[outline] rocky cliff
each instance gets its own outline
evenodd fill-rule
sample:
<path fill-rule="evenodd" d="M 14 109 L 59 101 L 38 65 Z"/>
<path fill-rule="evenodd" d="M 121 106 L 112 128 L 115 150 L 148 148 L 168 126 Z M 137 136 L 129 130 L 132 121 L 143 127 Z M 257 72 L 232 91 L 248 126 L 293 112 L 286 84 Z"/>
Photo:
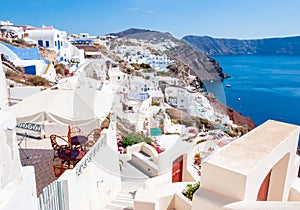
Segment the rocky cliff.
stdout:
<path fill-rule="evenodd" d="M 243 116 L 242 114 L 227 106 L 221 103 L 217 100 L 213 94 L 208 93 L 206 96 L 210 102 L 210 103 L 214 109 L 219 111 L 223 114 L 224 114 L 228 115 L 231 120 L 232 120 L 234 124 L 245 127 L 248 131 L 249 131 L 255 128 L 256 126 L 254 122 L 251 118 Z"/>
<path fill-rule="evenodd" d="M 249 40 L 227 39 L 218 39 L 206 36 L 185 36 L 182 40 L 187 43 L 196 50 L 204 53 L 210 55 L 263 55 L 300 55 L 300 36 L 280 38 L 273 38 L 263 39 Z"/>

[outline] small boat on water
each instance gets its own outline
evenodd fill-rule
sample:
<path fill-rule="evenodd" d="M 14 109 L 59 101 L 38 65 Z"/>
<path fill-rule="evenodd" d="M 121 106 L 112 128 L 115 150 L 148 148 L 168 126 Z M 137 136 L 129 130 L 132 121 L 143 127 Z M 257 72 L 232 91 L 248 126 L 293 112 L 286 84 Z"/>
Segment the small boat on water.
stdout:
<path fill-rule="evenodd" d="M 227 87 L 231 87 L 231 85 L 229 84 L 224 85 Z"/>

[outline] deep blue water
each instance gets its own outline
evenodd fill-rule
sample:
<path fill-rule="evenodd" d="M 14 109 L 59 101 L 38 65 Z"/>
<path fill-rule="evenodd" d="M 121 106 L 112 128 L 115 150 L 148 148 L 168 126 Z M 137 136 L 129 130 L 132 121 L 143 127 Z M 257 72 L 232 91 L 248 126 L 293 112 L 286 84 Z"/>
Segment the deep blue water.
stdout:
<path fill-rule="evenodd" d="M 232 77 L 223 81 L 223 94 L 217 93 L 219 99 L 245 116 L 251 117 L 257 125 L 262 123 L 269 119 L 279 120 L 285 122 L 300 125 L 300 56 L 213 56 L 220 64 L 225 72 Z M 231 87 L 225 87 L 226 84 L 231 85 Z"/>

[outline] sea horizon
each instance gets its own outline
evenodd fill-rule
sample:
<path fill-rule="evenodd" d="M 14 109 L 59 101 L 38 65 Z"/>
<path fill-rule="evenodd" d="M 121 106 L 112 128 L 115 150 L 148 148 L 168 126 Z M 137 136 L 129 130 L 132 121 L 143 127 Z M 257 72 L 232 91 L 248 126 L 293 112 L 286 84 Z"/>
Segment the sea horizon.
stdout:
<path fill-rule="evenodd" d="M 235 55 L 231 56 L 211 56 L 219 62 L 225 72 L 231 77 L 224 80 L 221 87 L 217 88 L 217 92 L 211 91 L 216 94 L 218 99 L 223 103 L 239 112 L 243 115 L 252 118 L 256 125 L 259 125 L 270 119 L 281 121 L 298 125 L 300 125 L 300 111 L 299 107 L 300 101 L 300 56 L 283 56 L 277 55 L 273 56 L 251 55 Z"/>

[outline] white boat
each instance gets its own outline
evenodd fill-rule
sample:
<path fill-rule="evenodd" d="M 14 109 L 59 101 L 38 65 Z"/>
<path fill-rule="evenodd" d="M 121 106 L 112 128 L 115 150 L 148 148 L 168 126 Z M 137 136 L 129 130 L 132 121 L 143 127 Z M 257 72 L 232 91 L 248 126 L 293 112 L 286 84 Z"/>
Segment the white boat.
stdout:
<path fill-rule="evenodd" d="M 229 84 L 224 85 L 227 87 L 231 87 L 231 85 Z"/>

